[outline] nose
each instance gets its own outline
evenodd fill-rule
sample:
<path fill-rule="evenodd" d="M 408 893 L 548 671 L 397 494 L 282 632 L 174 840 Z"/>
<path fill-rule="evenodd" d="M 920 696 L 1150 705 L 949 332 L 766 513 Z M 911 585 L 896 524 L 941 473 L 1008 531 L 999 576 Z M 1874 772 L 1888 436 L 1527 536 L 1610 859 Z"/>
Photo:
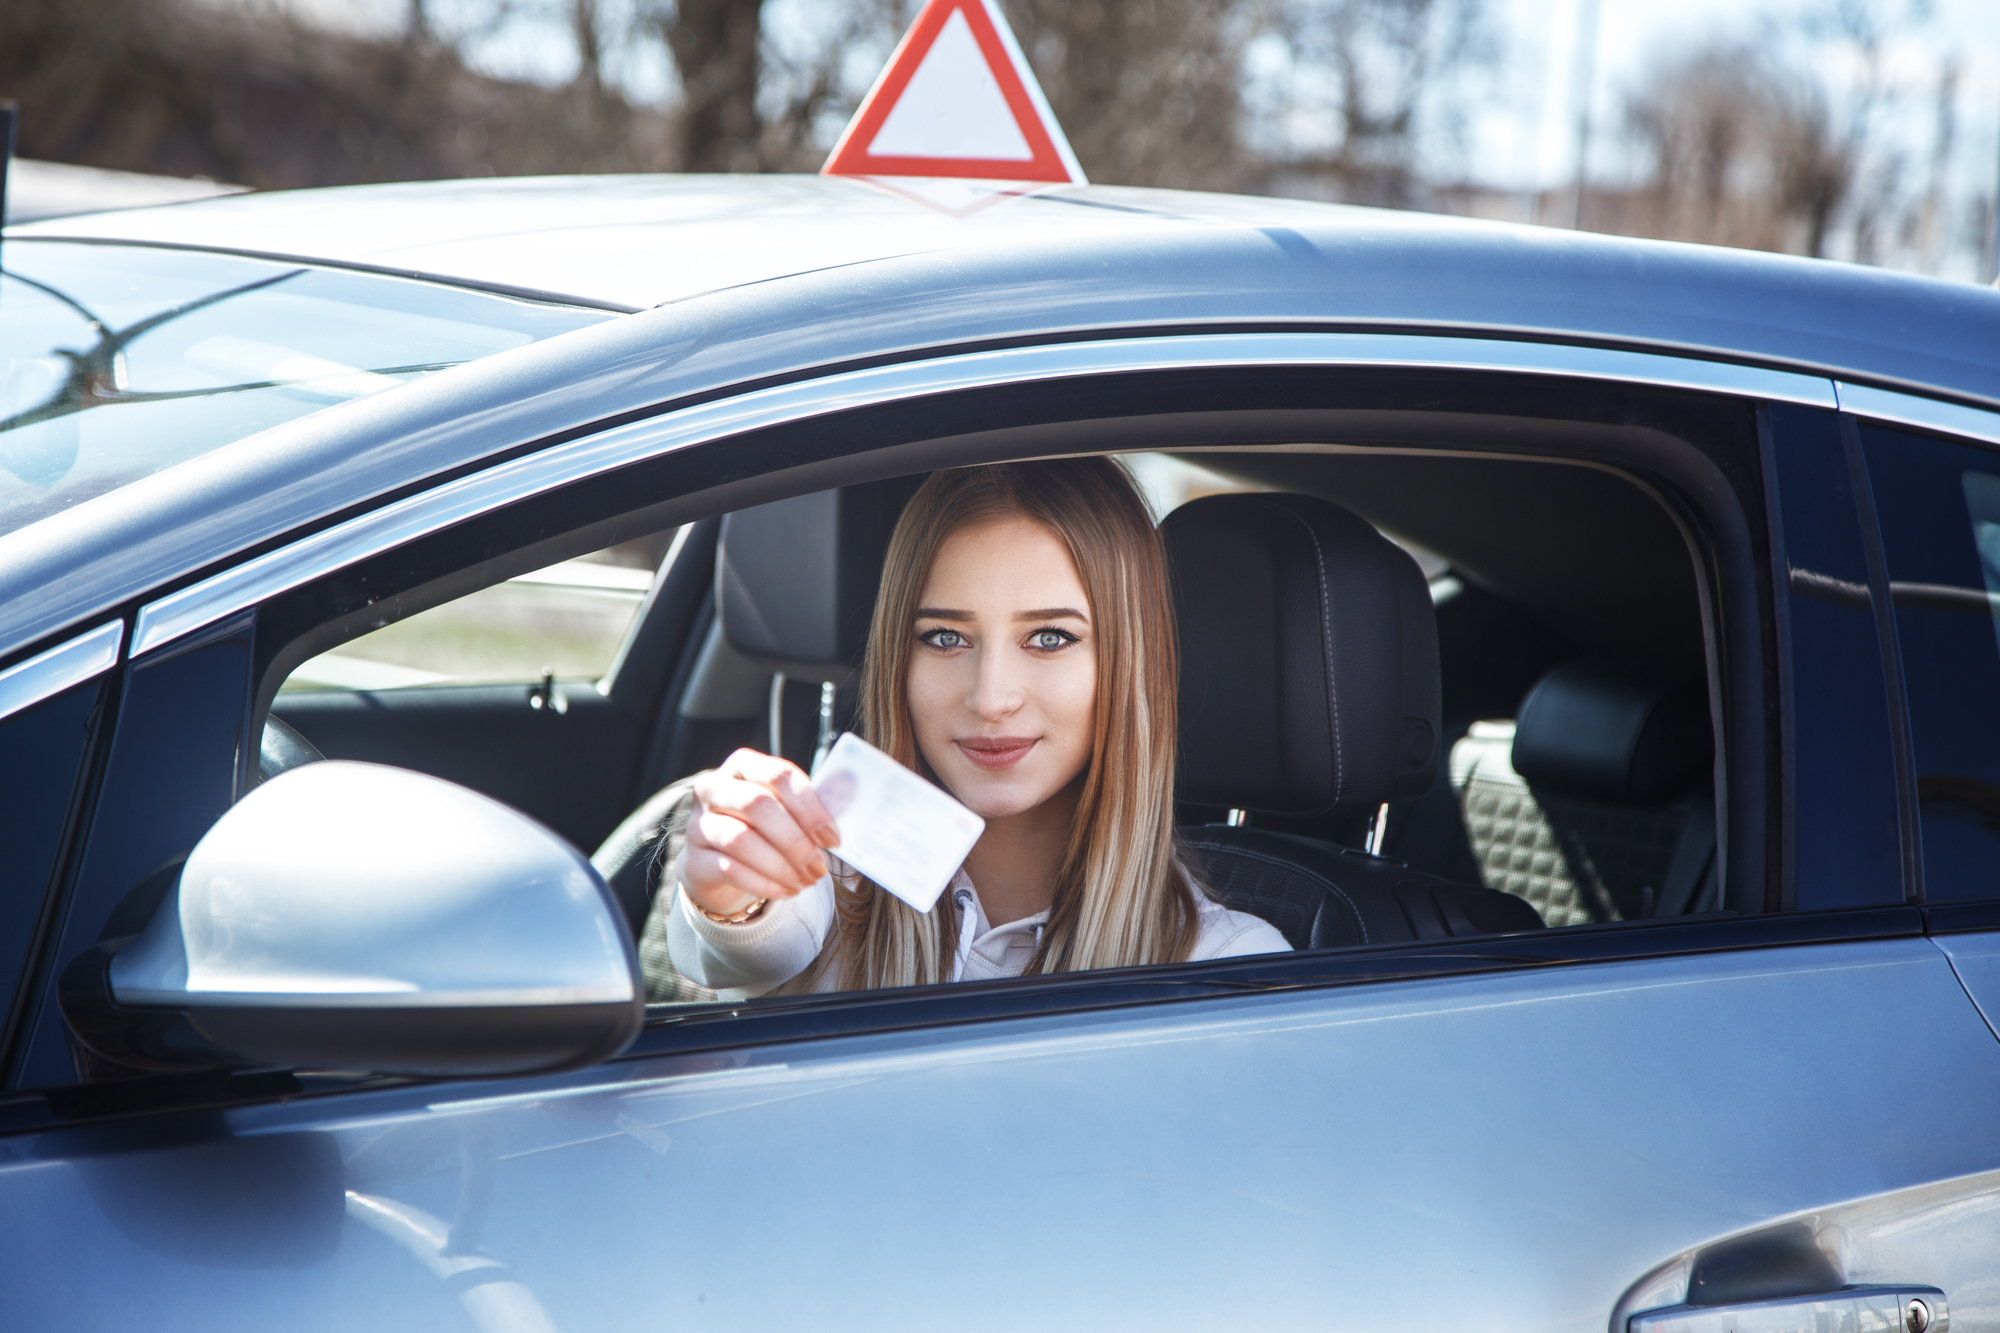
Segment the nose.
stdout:
<path fill-rule="evenodd" d="M 1025 700 L 1025 687 L 1015 672 L 1008 653 L 983 650 L 977 654 L 975 673 L 967 703 L 970 710 L 984 721 L 993 722 L 1004 718 L 1020 708 Z"/>

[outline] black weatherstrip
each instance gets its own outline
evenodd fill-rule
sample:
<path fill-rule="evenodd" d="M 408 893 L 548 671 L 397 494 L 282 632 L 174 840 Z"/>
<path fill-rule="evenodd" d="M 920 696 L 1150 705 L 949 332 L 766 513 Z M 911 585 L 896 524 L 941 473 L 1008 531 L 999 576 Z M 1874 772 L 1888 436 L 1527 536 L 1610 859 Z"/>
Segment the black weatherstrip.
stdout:
<path fill-rule="evenodd" d="M 1902 664 L 1886 561 L 1871 480 L 1854 416 L 1841 412 L 1839 422 L 1867 565 L 1870 600 L 1874 609 L 1884 677 L 1890 697 L 1889 714 L 1896 771 L 1905 899 L 1912 902 L 1923 902 L 1923 872 L 1919 802 Z"/>
<path fill-rule="evenodd" d="M 1775 765 L 1779 778 L 1778 816 L 1774 833 L 1778 863 L 1777 902 L 1766 905 L 1776 910 L 1789 910 L 1796 906 L 1796 783 L 1794 769 L 1796 723 L 1792 693 L 1793 670 L 1789 578 L 1790 563 L 1785 541 L 1775 447 L 1769 404 L 1760 404 L 1756 412 L 1756 427 L 1763 472 L 1773 625 L 1776 641 L 1776 669 L 1768 687 L 1779 711 L 1779 745 Z"/>

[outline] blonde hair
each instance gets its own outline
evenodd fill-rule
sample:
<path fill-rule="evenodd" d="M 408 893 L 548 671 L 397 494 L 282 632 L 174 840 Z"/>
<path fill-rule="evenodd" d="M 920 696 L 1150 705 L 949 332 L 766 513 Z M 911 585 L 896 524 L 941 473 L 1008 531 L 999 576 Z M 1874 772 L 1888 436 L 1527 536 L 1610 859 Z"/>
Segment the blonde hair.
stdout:
<path fill-rule="evenodd" d="M 926 774 L 908 709 L 907 683 L 919 596 L 941 546 L 957 530 L 1017 515 L 1041 524 L 1065 544 L 1083 585 L 1094 627 L 1098 697 L 1091 748 L 1070 838 L 1055 883 L 1050 918 L 1026 972 L 1032 974 L 1186 960 L 1196 938 L 1199 883 L 1174 839 L 1172 801 L 1177 745 L 1177 642 L 1165 552 L 1144 502 L 1120 465 L 1105 459 L 1072 459 L 987 466 L 934 473 L 916 492 L 897 524 L 890 543 L 861 675 L 859 710 L 861 735 L 906 766 Z M 949 979 L 955 934 L 949 898 L 922 914 L 862 878 L 836 893 L 835 925 L 815 963 L 786 990 L 807 988 L 830 966 L 846 990 L 934 983 Z"/>

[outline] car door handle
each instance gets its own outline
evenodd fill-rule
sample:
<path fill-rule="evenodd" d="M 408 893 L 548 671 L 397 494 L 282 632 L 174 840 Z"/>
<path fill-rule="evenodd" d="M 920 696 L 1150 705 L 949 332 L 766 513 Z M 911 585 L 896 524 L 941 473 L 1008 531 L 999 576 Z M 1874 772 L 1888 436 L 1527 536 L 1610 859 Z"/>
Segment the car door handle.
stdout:
<path fill-rule="evenodd" d="M 1724 1306 L 1669 1306 L 1631 1315 L 1627 1333 L 1949 1333 L 1949 1315 L 1943 1292 L 1928 1286 L 1860 1286 L 1824 1293 Z"/>

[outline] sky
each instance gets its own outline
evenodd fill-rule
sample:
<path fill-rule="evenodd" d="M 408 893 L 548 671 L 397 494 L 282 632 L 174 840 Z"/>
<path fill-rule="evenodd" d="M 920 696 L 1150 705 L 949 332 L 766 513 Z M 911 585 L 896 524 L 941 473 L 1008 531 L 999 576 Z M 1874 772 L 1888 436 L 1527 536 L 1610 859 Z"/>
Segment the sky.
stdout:
<path fill-rule="evenodd" d="M 1506 52 L 1497 80 L 1502 98 L 1476 119 L 1467 158 L 1490 183 L 1511 188 L 1559 185 L 1574 178 L 1576 99 L 1572 96 L 1580 12 L 1592 0 L 1494 0 Z M 1777 45 L 1804 26 L 1797 16 L 1826 6 L 1791 0 L 1749 5 L 1742 0 L 1600 0 L 1593 106 L 1599 154 L 1610 152 L 1621 91 L 1639 78 L 1652 61 L 1712 34 L 1729 33 L 1764 41 L 1762 18 L 1776 19 Z M 1960 149 L 2000 174 L 2000 0 L 1931 0 L 1932 15 L 1893 47 L 1888 62 L 1892 79 L 1904 92 L 1927 132 L 1930 116 L 1927 104 L 1943 58 L 1953 53 L 1962 60 Z M 1600 165 L 1614 172 L 1620 164 L 1608 159 Z"/>

